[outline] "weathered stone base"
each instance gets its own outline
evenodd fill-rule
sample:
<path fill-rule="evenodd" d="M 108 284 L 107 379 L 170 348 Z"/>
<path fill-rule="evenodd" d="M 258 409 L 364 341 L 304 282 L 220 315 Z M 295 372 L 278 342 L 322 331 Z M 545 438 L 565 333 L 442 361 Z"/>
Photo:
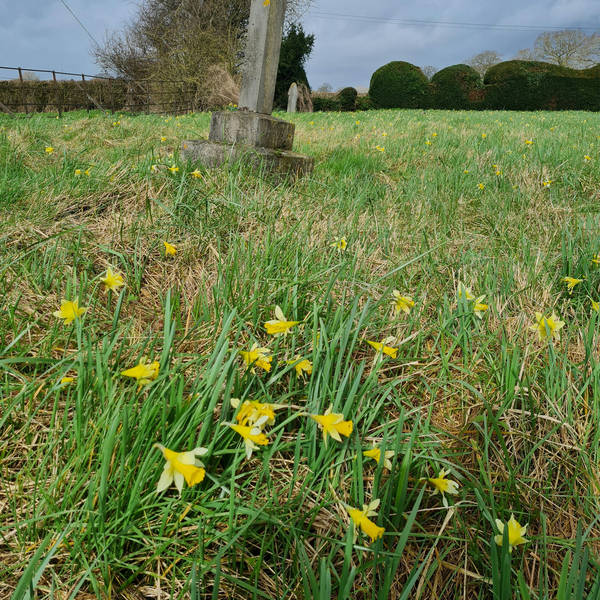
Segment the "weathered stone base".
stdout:
<path fill-rule="evenodd" d="M 269 148 L 255 147 L 239 144 L 234 145 L 214 142 L 209 140 L 187 140 L 182 143 L 182 155 L 184 159 L 210 168 L 220 166 L 227 162 L 241 161 L 255 169 L 261 169 L 265 172 L 283 174 L 287 176 L 300 177 L 311 173 L 314 166 L 314 159 L 288 150 L 277 150 Z"/>
<path fill-rule="evenodd" d="M 211 141 L 232 144 L 243 144 L 257 147 L 287 150 L 292 150 L 295 128 L 294 124 L 272 116 L 248 111 L 221 111 L 212 113 L 209 138 Z"/>

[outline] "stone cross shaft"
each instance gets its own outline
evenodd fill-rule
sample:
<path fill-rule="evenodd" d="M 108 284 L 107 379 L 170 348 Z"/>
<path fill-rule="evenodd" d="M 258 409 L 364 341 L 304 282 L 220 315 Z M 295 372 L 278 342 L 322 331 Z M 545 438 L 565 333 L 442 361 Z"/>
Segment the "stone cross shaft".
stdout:
<path fill-rule="evenodd" d="M 242 82 L 239 101 L 239 107 L 256 113 L 271 114 L 273 103 L 286 6 L 286 0 L 271 0 L 265 4 L 265 0 L 252 0 L 245 49 L 245 54 L 242 72 Z"/>

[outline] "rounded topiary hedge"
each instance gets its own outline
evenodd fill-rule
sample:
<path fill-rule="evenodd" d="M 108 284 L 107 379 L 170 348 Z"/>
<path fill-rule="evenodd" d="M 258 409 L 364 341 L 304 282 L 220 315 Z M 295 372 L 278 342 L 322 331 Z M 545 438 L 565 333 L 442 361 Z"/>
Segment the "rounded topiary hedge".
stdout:
<path fill-rule="evenodd" d="M 422 108 L 430 105 L 429 82 L 419 67 L 403 61 L 393 61 L 381 67 L 374 72 L 371 78 L 369 90 L 369 96 L 375 108 Z"/>
<path fill-rule="evenodd" d="M 484 80 L 486 92 L 486 107 L 496 109 L 529 110 L 600 110 L 600 70 L 598 66 L 583 70 L 577 70 L 548 63 L 535 61 L 522 61 L 514 60 L 497 64 L 487 71 Z"/>
<path fill-rule="evenodd" d="M 356 101 L 358 94 L 357 90 L 353 87 L 345 87 L 337 93 L 337 99 L 339 103 L 340 109 L 343 111 L 354 111 L 356 106 Z"/>
<path fill-rule="evenodd" d="M 433 107 L 443 109 L 464 109 L 475 108 L 481 95 L 481 91 L 483 86 L 480 74 L 470 66 L 465 64 L 459 64 L 447 67 L 434 74 L 431 81 L 431 88 L 433 99 Z"/>

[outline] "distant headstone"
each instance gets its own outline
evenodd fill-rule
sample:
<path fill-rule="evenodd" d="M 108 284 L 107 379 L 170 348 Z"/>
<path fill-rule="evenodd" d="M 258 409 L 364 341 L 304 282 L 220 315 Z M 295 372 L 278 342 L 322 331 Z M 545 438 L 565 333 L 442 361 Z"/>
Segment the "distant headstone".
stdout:
<path fill-rule="evenodd" d="M 298 95 L 299 95 L 297 83 L 293 82 L 290 86 L 288 93 L 288 98 L 287 113 L 295 113 L 297 110 Z"/>
<path fill-rule="evenodd" d="M 185 158 L 209 167 L 219 166 L 229 160 L 243 159 L 247 165 L 296 176 L 311 173 L 314 163 L 313 159 L 291 151 L 295 128 L 293 124 L 271 116 L 287 0 L 251 0 L 250 15 L 242 71 L 242 83 L 238 111 L 222 111 L 212 113 L 209 140 L 190 140 L 182 142 L 182 153 Z"/>

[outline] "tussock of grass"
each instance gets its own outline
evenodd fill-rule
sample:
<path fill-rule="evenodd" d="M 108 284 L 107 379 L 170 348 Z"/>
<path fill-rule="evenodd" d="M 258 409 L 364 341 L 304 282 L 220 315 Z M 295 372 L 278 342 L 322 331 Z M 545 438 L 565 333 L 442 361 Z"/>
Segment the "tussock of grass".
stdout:
<path fill-rule="evenodd" d="M 475 113 L 432 111 L 374 111 L 366 113 L 288 115 L 296 124 L 296 149 L 316 157 L 315 174 L 294 184 L 262 179 L 239 164 L 194 178 L 177 153 L 181 139 L 208 135 L 208 114 L 167 117 L 123 115 L 118 126 L 101 113 L 72 113 L 61 119 L 0 117 L 0 450 L 0 596 L 51 598 L 461 598 L 510 597 L 500 571 L 511 575 L 516 598 L 551 598 L 587 565 L 587 592 L 598 575 L 600 526 L 598 317 L 589 300 L 600 301 L 600 271 L 590 260 L 600 249 L 599 115 L 586 113 Z M 222 423 L 233 419 L 232 397 L 283 404 L 267 445 L 245 462 L 238 436 Z M 181 494 L 154 492 L 164 462 L 154 442 L 181 450 L 203 445 L 209 448 L 206 480 Z M 367 546 L 362 536 L 354 546 L 345 504 L 358 507 L 380 497 L 378 524 L 386 528 L 384 539 Z M 330 403 L 355 423 L 350 440 L 325 446 L 315 422 L 297 414 L 323 412 Z M 528 542 L 509 553 L 493 544 L 496 517 L 507 522 L 512 512 L 527 529 Z M 274 351 L 272 371 L 253 375 L 235 352 L 257 341 Z M 558 314 L 566 324 L 554 345 L 540 343 L 530 329 L 536 311 Z M 448 511 L 420 479 L 435 476 L 444 467 L 461 486 Z M 161 362 L 158 379 L 141 390 L 118 374 L 144 357 Z M 303 323 L 286 338 L 268 339 L 263 327 L 276 306 Z M 89 311 L 67 328 L 52 315 L 63 299 L 77 298 Z M 490 306 L 481 320 L 455 301 L 460 281 Z M 380 442 L 395 453 L 391 473 L 362 456 L 362 451 Z M 378 363 L 366 340 L 394 339 L 398 356 Z M 120 294 L 106 294 L 100 281 L 109 266 L 122 273 L 127 285 Z M 395 288 L 416 300 L 411 314 L 392 317 L 391 294 Z M 304 384 L 285 361 L 300 355 L 313 361 L 313 373 Z M 561 279 L 566 275 L 585 279 L 570 295 Z M 165 258 L 163 240 L 176 245 L 177 255 Z M 344 236 L 349 246 L 342 253 L 330 243 Z"/>

